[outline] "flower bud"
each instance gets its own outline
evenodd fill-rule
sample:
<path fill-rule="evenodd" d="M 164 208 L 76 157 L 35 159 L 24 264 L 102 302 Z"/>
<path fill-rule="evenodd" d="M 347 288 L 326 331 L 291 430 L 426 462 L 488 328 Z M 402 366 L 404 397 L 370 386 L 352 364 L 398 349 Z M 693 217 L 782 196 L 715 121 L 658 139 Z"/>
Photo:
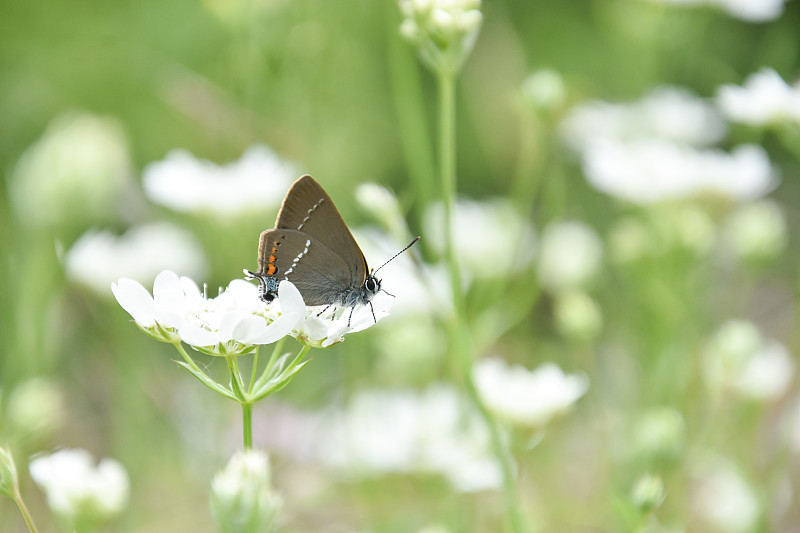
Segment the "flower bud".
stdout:
<path fill-rule="evenodd" d="M 245 450 L 234 455 L 224 469 L 215 476 L 211 488 L 211 508 L 213 517 L 220 531 L 224 533 L 266 533 L 274 530 L 276 517 L 281 506 L 281 499 L 272 489 L 268 458 L 265 453 L 254 450 Z"/>
<path fill-rule="evenodd" d="M 527 104 L 536 111 L 545 112 L 556 110 L 564 105 L 566 98 L 566 88 L 563 78 L 555 71 L 547 69 L 542 69 L 531 74 L 522 82 L 522 94 Z"/>
<path fill-rule="evenodd" d="M 58 427 L 63 418 L 63 399 L 61 393 L 56 384 L 46 378 L 34 378 L 17 386 L 12 392 L 9 398 L 8 411 L 9 424 L 24 438 L 45 438 Z"/>
<path fill-rule="evenodd" d="M 775 202 L 768 200 L 762 200 L 757 202 L 744 205 L 732 213 L 726 221 L 724 228 L 724 235 L 727 245 L 736 256 L 747 263 L 759 263 L 775 258 L 786 248 L 787 240 L 786 223 L 781 209 Z"/>
<path fill-rule="evenodd" d="M 584 286 L 594 277 L 600 268 L 602 257 L 602 245 L 600 239 L 591 227 L 581 222 L 571 221 L 552 223 L 545 228 L 542 238 L 538 269 L 539 279 L 543 286 L 551 290 L 559 290 Z"/>
<path fill-rule="evenodd" d="M 0 448 L 0 494 L 13 498 L 18 494 L 18 478 L 13 458 L 10 452 L 3 448 Z"/>
<path fill-rule="evenodd" d="M 648 461 L 659 460 L 672 460 L 679 457 L 684 450 L 686 438 L 686 428 L 683 416 L 676 409 L 669 407 L 662 407 L 652 409 L 644 413 L 633 425 L 630 441 L 633 449 L 633 454 L 643 458 Z"/>
<path fill-rule="evenodd" d="M 659 476 L 651 475 L 647 475 L 638 479 L 633 488 L 631 494 L 631 502 L 643 513 L 649 512 L 660 506 L 664 499 L 664 485 L 662 480 Z"/>
<path fill-rule="evenodd" d="M 570 290 L 557 295 L 555 301 L 555 315 L 556 327 L 565 338 L 577 342 L 585 342 L 593 340 L 600 333 L 603 323 L 603 317 L 599 306 L 588 294 L 579 290 Z"/>

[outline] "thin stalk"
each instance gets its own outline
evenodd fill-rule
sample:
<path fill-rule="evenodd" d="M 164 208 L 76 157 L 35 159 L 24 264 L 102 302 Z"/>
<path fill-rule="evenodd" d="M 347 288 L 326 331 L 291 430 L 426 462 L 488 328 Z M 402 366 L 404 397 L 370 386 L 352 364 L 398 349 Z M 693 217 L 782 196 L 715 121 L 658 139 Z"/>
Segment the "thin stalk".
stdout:
<path fill-rule="evenodd" d="M 39 533 L 33 521 L 33 519 L 22 498 L 18 491 L 14 497 L 14 501 L 15 501 L 21 513 L 30 532 L 31 533 Z"/>
<path fill-rule="evenodd" d="M 242 410 L 243 430 L 243 446 L 245 450 L 251 449 L 253 448 L 252 425 L 252 404 L 248 403 L 241 403 Z"/>
<path fill-rule="evenodd" d="M 254 388 L 255 383 L 258 364 L 259 350 L 260 346 L 257 346 L 254 355 L 252 364 L 250 384 L 249 383 L 248 394 L 251 394 Z"/>
<path fill-rule="evenodd" d="M 472 366 L 475 358 L 474 345 L 470 339 L 471 335 L 467 323 L 465 299 L 461 284 L 461 277 L 455 249 L 453 226 L 453 213 L 457 190 L 456 169 L 455 74 L 441 70 L 438 74 L 439 96 L 439 115 L 440 169 L 445 216 L 446 258 L 450 274 L 454 308 L 454 315 L 451 330 L 451 346 L 455 349 L 457 360 L 468 395 L 477 408 L 487 426 L 493 451 L 501 466 L 508 524 L 514 533 L 523 533 L 528 531 L 519 503 L 519 498 L 510 455 L 500 433 L 499 425 L 483 404 L 472 379 Z"/>

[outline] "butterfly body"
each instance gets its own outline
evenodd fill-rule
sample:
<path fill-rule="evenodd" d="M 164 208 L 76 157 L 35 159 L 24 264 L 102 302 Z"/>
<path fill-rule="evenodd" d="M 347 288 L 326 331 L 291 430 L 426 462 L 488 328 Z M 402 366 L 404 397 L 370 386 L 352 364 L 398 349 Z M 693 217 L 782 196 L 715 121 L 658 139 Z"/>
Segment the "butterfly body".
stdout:
<path fill-rule="evenodd" d="M 299 290 L 306 304 L 310 306 L 321 306 L 354 307 L 360 304 L 368 304 L 381 288 L 381 283 L 369 269 L 364 256 L 329 196 L 313 178 L 307 175 L 298 179 L 289 189 L 279 212 L 274 228 L 265 230 L 260 235 L 258 257 L 258 272 L 245 271 L 248 276 L 259 280 L 261 300 L 269 303 L 276 297 L 279 282 L 285 279 L 293 283 Z"/>

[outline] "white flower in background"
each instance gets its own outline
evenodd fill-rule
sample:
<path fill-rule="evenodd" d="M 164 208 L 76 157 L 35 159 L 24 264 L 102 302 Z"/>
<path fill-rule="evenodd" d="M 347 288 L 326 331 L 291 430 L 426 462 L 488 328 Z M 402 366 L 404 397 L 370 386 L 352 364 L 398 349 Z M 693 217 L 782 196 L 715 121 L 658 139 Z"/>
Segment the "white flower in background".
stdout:
<path fill-rule="evenodd" d="M 622 142 L 608 140 L 595 143 L 583 154 L 583 170 L 590 184 L 602 192 L 634 203 L 643 205 L 710 194 L 735 200 L 750 200 L 764 195 L 776 186 L 777 176 L 764 149 L 755 145 L 741 145 L 729 153 L 718 150 L 702 150 L 658 139 L 643 139 L 638 141 Z"/>
<path fill-rule="evenodd" d="M 253 449 L 238 452 L 232 457 L 224 469 L 214 477 L 211 487 L 211 505 L 212 515 L 220 531 L 227 533 L 266 533 L 274 530 L 276 518 L 282 504 L 281 498 L 276 494 L 271 485 L 271 475 L 268 456 L 263 452 Z"/>
<path fill-rule="evenodd" d="M 105 296 L 111 283 L 122 277 L 130 278 L 142 283 L 150 283 L 158 273 L 166 269 L 185 272 L 192 277 L 204 278 L 208 268 L 208 262 L 201 245 L 191 232 L 167 222 L 157 222 L 132 227 L 123 235 L 117 236 L 108 231 L 90 230 L 79 238 L 65 255 L 65 266 L 67 277 L 92 289 L 98 294 Z"/>
<path fill-rule="evenodd" d="M 404 19 L 400 28 L 401 35 L 417 47 L 422 60 L 435 71 L 442 71 L 452 74 L 458 71 L 473 47 L 482 22 L 482 15 L 480 11 L 481 0 L 399 0 L 400 9 Z"/>
<path fill-rule="evenodd" d="M 726 131 L 725 123 L 714 106 L 683 89 L 674 87 L 658 87 L 640 99 L 630 103 L 615 103 L 600 101 L 591 101 L 573 108 L 561 124 L 560 129 L 568 145 L 578 153 L 582 153 L 600 141 L 633 141 L 645 138 L 657 138 L 683 145 L 704 146 L 713 144 L 722 139 Z"/>
<path fill-rule="evenodd" d="M 93 459 L 87 451 L 78 449 L 58 451 L 48 456 L 37 457 L 30 462 L 29 469 L 32 478 L 45 493 L 49 507 L 64 525 L 66 531 L 73 531 L 77 524 L 85 525 L 82 531 L 86 531 L 85 524 L 93 524 L 98 525 L 118 515 L 127 505 L 129 496 L 129 480 L 126 471 L 117 461 L 107 458 L 103 459 L 95 466 Z"/>
<path fill-rule="evenodd" d="M 395 238 L 404 238 L 408 235 L 408 231 L 400 205 L 395 195 L 386 188 L 374 183 L 365 183 L 359 185 L 356 190 L 356 198 L 361 207 L 365 210 L 387 230 Z"/>
<path fill-rule="evenodd" d="M 415 316 L 448 315 L 451 309 L 452 301 L 449 275 L 443 264 L 431 265 L 414 259 L 415 249 L 411 248 L 394 259 L 381 269 L 378 276 L 382 281 L 382 288 L 396 296 L 392 308 L 392 315 Z M 353 233 L 369 262 L 371 268 L 379 266 L 392 257 L 409 243 L 391 237 L 384 232 L 373 228 L 355 228 Z M 429 237 L 426 231 L 425 240 Z"/>
<path fill-rule="evenodd" d="M 554 307 L 554 314 L 556 327 L 562 336 L 572 341 L 579 342 L 587 342 L 597 338 L 603 326 L 603 316 L 599 305 L 585 291 L 572 289 L 560 292 L 555 296 Z"/>
<path fill-rule="evenodd" d="M 578 221 L 553 222 L 544 229 L 541 240 L 538 264 L 538 274 L 541 284 L 548 289 L 554 291 L 583 286 L 587 284 L 597 273 L 601 266 L 603 249 L 599 236 L 589 225 Z"/>
<path fill-rule="evenodd" d="M 263 212 L 273 206 L 279 205 L 285 193 L 297 173 L 291 164 L 283 160 L 263 144 L 249 147 L 239 160 L 224 166 L 196 158 L 185 150 L 173 150 L 163 160 L 149 164 L 144 170 L 143 185 L 147 196 L 154 202 L 176 211 L 203 214 L 208 213 L 220 216 L 235 216 L 245 212 Z"/>
<path fill-rule="evenodd" d="M 671 407 L 657 407 L 652 408 L 638 416 L 632 426 L 629 436 L 625 442 L 631 446 L 632 455 L 643 458 L 647 461 L 657 461 L 670 460 L 679 457 L 685 448 L 686 440 L 686 424 L 681 412 Z"/>
<path fill-rule="evenodd" d="M 753 323 L 742 320 L 731 320 L 720 327 L 711 338 L 703 353 L 703 365 L 704 377 L 709 386 L 716 391 L 727 389 L 746 398 L 764 401 L 775 401 L 786 393 L 793 378 L 795 365 L 792 358 L 785 347 L 778 342 L 764 337 Z"/>
<path fill-rule="evenodd" d="M 23 438 L 40 439 L 49 435 L 59 427 L 64 417 L 64 401 L 61 391 L 54 382 L 45 378 L 39 377 L 30 379 L 16 386 L 9 396 L 8 401 L 7 415 L 11 428 Z"/>
<path fill-rule="evenodd" d="M 206 353 L 213 355 L 235 355 L 249 353 L 255 345 L 272 343 L 289 334 L 305 315 L 305 309 L 288 311 L 268 322 L 260 313 L 264 313 L 264 303 L 259 299 L 257 287 L 243 280 L 233 280 L 225 291 L 215 298 L 207 298 L 190 278 L 177 276 L 173 271 L 163 271 L 156 277 L 152 295 L 136 281 L 124 278 L 111 285 L 114 296 L 120 304 L 133 318 L 141 329 L 157 339 L 167 342 L 183 341 Z M 279 298 L 285 297 L 286 291 L 297 290 L 288 282 L 279 286 Z"/>
<path fill-rule="evenodd" d="M 655 3 L 668 4 L 679 6 L 706 6 L 715 7 L 724 11 L 731 16 L 749 22 L 757 23 L 770 21 L 779 18 L 783 12 L 783 7 L 786 0 L 648 0 Z"/>
<path fill-rule="evenodd" d="M 524 100 L 532 109 L 543 112 L 556 110 L 562 107 L 566 101 L 567 93 L 566 85 L 563 79 L 559 73 L 553 70 L 547 69 L 541 69 L 527 76 L 523 82 L 521 89 Z"/>
<path fill-rule="evenodd" d="M 757 202 L 742 205 L 730 214 L 725 221 L 723 231 L 726 244 L 737 257 L 745 261 L 758 262 L 771 259 L 779 255 L 786 248 L 788 240 L 786 222 L 782 211 L 778 204 L 770 200 L 762 200 Z"/>
<path fill-rule="evenodd" d="M 731 121 L 743 123 L 753 126 L 761 126 L 788 121 L 800 123 L 800 81 L 792 86 L 788 85 L 779 74 L 769 67 L 758 72 L 749 76 L 743 86 L 731 85 L 723 85 L 718 89 L 717 98 L 717 104 L 725 116 Z"/>
<path fill-rule="evenodd" d="M 519 214 L 507 200 L 501 199 L 479 202 L 460 199 L 454 206 L 454 244 L 459 263 L 466 277 L 473 279 L 492 279 L 506 276 L 510 273 L 524 269 L 532 262 L 536 246 L 535 231 L 531 224 Z M 432 205 L 425 214 L 426 239 L 442 254 L 445 248 L 444 230 L 444 209 L 442 203 Z"/>
<path fill-rule="evenodd" d="M 754 490 L 742 477 L 731 463 L 720 458 L 709 458 L 706 463 L 695 467 L 692 477 L 693 485 L 690 489 L 690 499 L 692 510 L 703 525 L 702 531 L 710 530 L 722 533 L 744 533 L 756 530 L 761 511 L 758 496 Z"/>
<path fill-rule="evenodd" d="M 119 201 L 130 172 L 130 164 L 126 139 L 120 124 L 114 119 L 79 113 L 70 113 L 54 119 L 48 126 L 43 136 L 27 149 L 18 162 L 8 183 L 12 209 L 21 221 L 38 226 L 52 226 L 66 222 L 91 224 L 118 218 Z"/>
<path fill-rule="evenodd" d="M 600 191 L 631 202 L 644 205 L 708 194 L 712 194 L 736 200 L 752 199 L 763 195 L 775 186 L 777 179 L 766 152 L 759 146 L 743 144 L 729 153 L 707 147 L 723 138 L 726 125 L 713 106 L 681 90 L 661 87 L 639 101 L 628 104 L 593 102 L 578 107 L 562 122 L 562 131 L 568 144 L 580 155 L 584 173 L 590 184 Z"/>
<path fill-rule="evenodd" d="M 468 408 L 468 404 L 452 386 L 438 385 L 421 392 L 410 390 L 364 390 L 352 397 L 345 408 L 324 417 L 324 428 L 319 439 L 318 453 L 322 462 L 350 477 L 367 477 L 391 473 L 429 473 L 442 475 L 458 491 L 467 492 L 499 488 L 502 482 L 501 471 L 490 450 L 488 433 L 479 416 Z"/>
<path fill-rule="evenodd" d="M 539 427 L 545 425 L 554 417 L 568 410 L 588 389 L 588 379 L 582 375 L 567 375 L 555 364 L 547 363 L 531 371 L 519 365 L 510 366 L 500 359 L 492 358 L 479 361 L 473 369 L 473 378 L 479 394 L 487 408 L 497 416 L 512 423 L 526 426 Z"/>

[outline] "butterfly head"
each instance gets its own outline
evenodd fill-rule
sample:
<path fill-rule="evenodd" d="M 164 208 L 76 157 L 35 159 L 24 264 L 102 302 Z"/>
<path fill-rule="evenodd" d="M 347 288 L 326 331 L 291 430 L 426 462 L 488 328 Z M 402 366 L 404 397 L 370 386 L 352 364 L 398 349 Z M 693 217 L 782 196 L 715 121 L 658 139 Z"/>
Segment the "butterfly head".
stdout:
<path fill-rule="evenodd" d="M 368 275 L 366 279 L 363 287 L 367 295 L 372 296 L 381 290 L 381 286 L 382 280 L 376 278 L 373 271 Z"/>

